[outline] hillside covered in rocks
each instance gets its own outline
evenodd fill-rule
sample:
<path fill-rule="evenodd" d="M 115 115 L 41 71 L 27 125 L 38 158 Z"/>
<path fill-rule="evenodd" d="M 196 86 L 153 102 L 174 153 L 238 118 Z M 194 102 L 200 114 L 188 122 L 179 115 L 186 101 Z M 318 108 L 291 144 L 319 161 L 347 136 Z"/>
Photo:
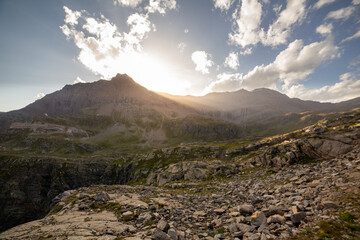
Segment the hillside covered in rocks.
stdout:
<path fill-rule="evenodd" d="M 360 239 L 360 111 L 353 111 L 335 119 L 323 121 L 309 127 L 283 135 L 235 144 L 226 147 L 214 144 L 207 146 L 202 154 L 194 153 L 192 149 L 202 149 L 194 145 L 184 148 L 159 150 L 145 156 L 138 162 L 134 162 L 133 173 L 136 178 L 132 178 L 130 169 L 127 181 L 130 185 L 96 185 L 66 191 L 53 198 L 50 204 L 51 208 L 46 217 L 10 229 L 0 234 L 0 239 L 169 239 L 173 240 L 188 239 Z"/>

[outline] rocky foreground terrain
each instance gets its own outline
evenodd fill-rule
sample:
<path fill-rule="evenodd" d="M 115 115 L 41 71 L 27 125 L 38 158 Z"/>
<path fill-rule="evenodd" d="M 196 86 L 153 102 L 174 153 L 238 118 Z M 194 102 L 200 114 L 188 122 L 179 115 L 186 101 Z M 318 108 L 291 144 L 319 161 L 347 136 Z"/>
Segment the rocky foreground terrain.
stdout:
<path fill-rule="evenodd" d="M 50 213 L 42 219 L 23 224 L 0 233 L 0 239 L 164 239 L 262 239 L 360 239 L 360 112 L 355 111 L 340 118 L 324 121 L 298 131 L 253 142 L 226 150 L 223 157 L 209 154 L 208 159 L 195 159 L 160 165 L 149 173 L 146 178 L 131 185 L 102 185 L 80 188 L 63 192 L 52 200 Z"/>

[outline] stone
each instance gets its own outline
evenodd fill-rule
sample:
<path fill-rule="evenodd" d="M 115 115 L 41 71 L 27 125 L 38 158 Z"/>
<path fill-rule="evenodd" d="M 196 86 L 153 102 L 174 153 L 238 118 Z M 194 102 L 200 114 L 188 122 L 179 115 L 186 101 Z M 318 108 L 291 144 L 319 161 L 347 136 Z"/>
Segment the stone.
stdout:
<path fill-rule="evenodd" d="M 231 217 L 235 217 L 240 216 L 240 212 L 230 212 L 229 215 Z"/>
<path fill-rule="evenodd" d="M 168 234 L 167 234 L 159 229 L 155 229 L 151 236 L 151 239 L 156 240 L 171 240 Z"/>
<path fill-rule="evenodd" d="M 298 209 L 298 207 L 296 206 L 291 206 L 290 210 L 292 214 L 295 214 L 299 212 Z"/>
<path fill-rule="evenodd" d="M 225 235 L 223 234 L 216 234 L 214 237 L 215 240 L 220 240 L 225 239 Z"/>
<path fill-rule="evenodd" d="M 110 196 L 106 192 L 102 191 L 103 192 L 96 193 L 94 197 L 94 200 L 98 202 L 106 202 L 110 200 Z"/>
<path fill-rule="evenodd" d="M 152 220 L 153 218 L 153 217 L 150 213 L 146 212 L 143 212 L 145 213 L 141 213 L 138 217 L 137 220 L 143 223 L 146 223 Z"/>
<path fill-rule="evenodd" d="M 228 231 L 231 233 L 237 232 L 238 230 L 237 224 L 235 223 L 231 223 L 228 227 Z"/>
<path fill-rule="evenodd" d="M 276 214 L 277 215 L 273 215 L 268 218 L 267 221 L 268 224 L 275 223 L 284 224 L 286 220 L 283 216 Z"/>
<path fill-rule="evenodd" d="M 307 216 L 305 212 L 299 212 L 291 215 L 291 219 L 292 223 L 296 226 L 300 224 L 305 218 Z"/>
<path fill-rule="evenodd" d="M 203 217 L 207 215 L 206 214 L 204 211 L 196 211 L 192 214 L 197 217 L 199 216 Z"/>
<path fill-rule="evenodd" d="M 251 217 L 251 224 L 254 226 L 258 227 L 267 221 L 266 217 L 264 213 L 260 211 L 257 211 L 253 213 Z"/>
<path fill-rule="evenodd" d="M 164 232 L 167 232 L 170 227 L 168 223 L 168 222 L 163 219 L 162 219 L 158 222 L 157 227 L 158 229 Z"/>
<path fill-rule="evenodd" d="M 255 228 L 256 227 L 245 224 L 239 223 L 241 224 L 237 224 L 237 226 L 238 230 L 242 232 L 243 233 L 250 232 L 254 230 Z"/>
<path fill-rule="evenodd" d="M 260 240 L 260 234 L 255 234 L 251 233 L 247 232 L 249 233 L 245 233 L 243 237 L 243 240 Z"/>
<path fill-rule="evenodd" d="M 133 212 L 131 211 L 127 211 L 122 214 L 124 217 L 131 216 L 133 215 Z"/>
<path fill-rule="evenodd" d="M 267 209 L 264 209 L 263 211 L 267 218 L 268 217 L 272 215 L 278 214 L 279 215 L 285 215 L 283 214 L 287 211 L 286 210 L 284 207 L 280 206 L 271 206 Z"/>
<path fill-rule="evenodd" d="M 323 201 L 325 202 L 321 202 L 323 203 L 321 204 L 323 208 L 328 209 L 332 208 L 335 209 L 339 208 L 339 205 L 332 201 Z"/>
<path fill-rule="evenodd" d="M 186 180 L 195 180 L 204 179 L 208 177 L 208 174 L 206 170 L 198 168 L 192 168 L 194 169 L 190 169 L 185 173 L 184 178 Z"/>
<path fill-rule="evenodd" d="M 215 213 L 219 215 L 221 215 L 225 213 L 226 211 L 226 210 L 222 208 L 218 208 L 214 210 L 214 214 Z"/>
<path fill-rule="evenodd" d="M 254 207 L 252 205 L 248 204 L 242 204 L 244 205 L 240 205 L 237 207 L 239 212 L 244 215 L 251 215 L 254 211 Z"/>
<path fill-rule="evenodd" d="M 171 240 L 176 240 L 178 239 L 178 235 L 176 229 L 172 228 L 170 228 L 167 233 L 169 236 Z"/>

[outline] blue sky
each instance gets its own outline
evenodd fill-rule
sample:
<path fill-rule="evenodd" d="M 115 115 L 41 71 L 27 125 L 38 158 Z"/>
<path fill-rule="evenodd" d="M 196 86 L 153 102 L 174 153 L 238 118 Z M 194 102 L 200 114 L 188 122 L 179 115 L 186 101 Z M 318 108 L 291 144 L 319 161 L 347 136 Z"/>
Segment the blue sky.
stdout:
<path fill-rule="evenodd" d="M 44 95 L 60 89 L 65 85 L 111 78 L 117 73 L 128 73 L 135 81 L 152 90 L 180 94 L 202 95 L 214 91 L 235 91 L 243 88 L 249 90 L 264 87 L 278 90 L 292 97 L 321 101 L 337 102 L 360 96 L 360 0 L 180 0 L 26 0 L 0 0 L 0 111 L 7 111 L 23 107 Z"/>

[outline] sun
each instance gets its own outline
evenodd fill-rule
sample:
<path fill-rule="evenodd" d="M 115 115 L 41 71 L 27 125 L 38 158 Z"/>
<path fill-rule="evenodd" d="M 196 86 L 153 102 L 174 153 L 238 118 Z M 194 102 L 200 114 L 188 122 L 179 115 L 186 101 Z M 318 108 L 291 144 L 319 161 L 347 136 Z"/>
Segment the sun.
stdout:
<path fill-rule="evenodd" d="M 127 74 L 135 80 L 136 82 L 150 90 L 154 91 L 167 93 L 177 95 L 186 95 L 191 87 L 190 82 L 183 78 L 179 71 L 174 68 L 171 64 L 164 62 L 153 56 L 151 56 L 145 53 L 133 52 L 128 52 L 119 55 L 117 58 L 112 58 L 102 59 L 103 63 L 102 66 L 106 66 L 101 71 L 104 77 L 110 79 L 118 73 Z"/>
<path fill-rule="evenodd" d="M 185 95 L 187 90 L 191 87 L 190 83 L 184 79 L 182 79 L 170 64 L 165 63 L 158 59 L 152 56 L 145 54 L 141 54 L 136 56 L 134 60 L 136 68 L 133 64 L 133 66 L 129 67 L 129 72 L 134 79 L 137 82 L 150 90 L 168 93 L 178 95 Z"/>

